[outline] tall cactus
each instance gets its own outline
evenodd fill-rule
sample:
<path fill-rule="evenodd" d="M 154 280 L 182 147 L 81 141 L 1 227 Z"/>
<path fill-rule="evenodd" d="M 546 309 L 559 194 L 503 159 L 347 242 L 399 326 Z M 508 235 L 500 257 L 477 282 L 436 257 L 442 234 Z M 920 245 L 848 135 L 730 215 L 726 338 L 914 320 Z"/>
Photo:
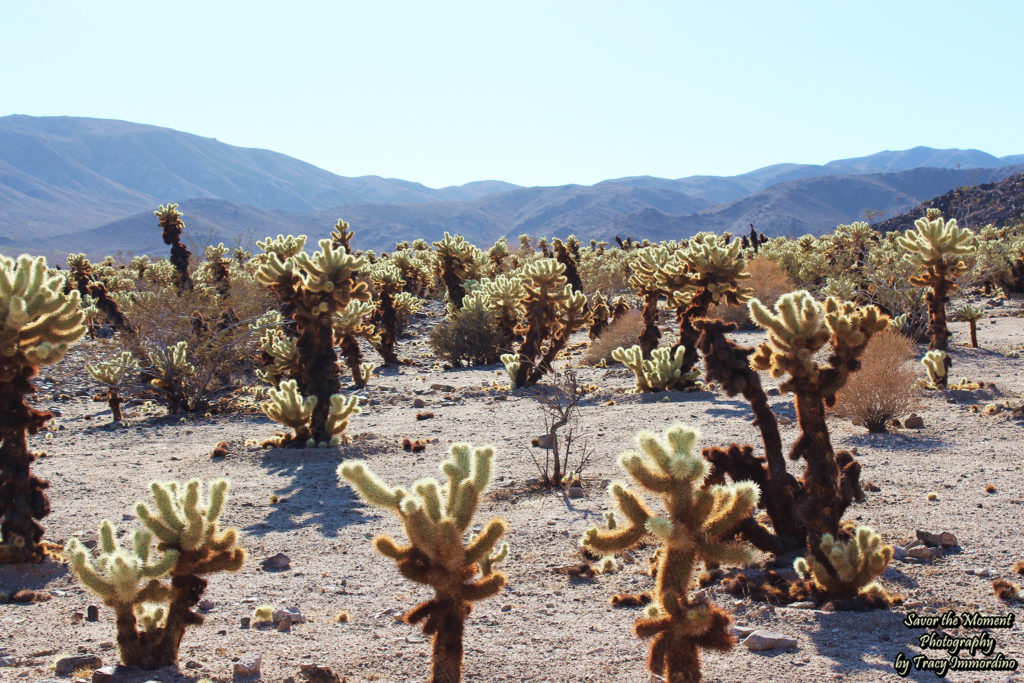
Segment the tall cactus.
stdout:
<path fill-rule="evenodd" d="M 465 295 L 464 282 L 469 279 L 477 279 L 487 271 L 488 259 L 480 250 L 459 235 L 453 236 L 446 231 L 442 240 L 432 243 L 437 250 L 437 265 L 441 278 L 445 284 L 450 304 L 457 310 L 462 307 L 462 301 Z"/>
<path fill-rule="evenodd" d="M 233 527 L 220 532 L 219 523 L 229 484 L 225 478 L 210 482 L 207 503 L 202 505 L 200 480 L 192 479 L 183 488 L 176 482 L 154 482 L 149 486 L 156 505 L 155 512 L 142 502 L 137 504 L 136 513 L 145 528 L 135 529 L 131 551 L 119 547 L 113 524 L 105 519 L 99 529 L 100 555 L 95 561 L 81 542 L 74 538 L 67 543 L 65 550 L 72 571 L 80 582 L 116 611 L 119 653 L 123 664 L 149 670 L 176 664 L 181 640 L 187 627 L 203 624 L 203 616 L 193 611 L 208 584 L 202 575 L 240 569 L 246 557 L 245 549 L 237 547 L 238 533 Z M 154 556 L 153 540 L 160 557 Z"/>
<path fill-rule="evenodd" d="M 574 292 L 564 276 L 565 266 L 554 259 L 541 259 L 526 267 L 523 274 L 523 286 L 527 294 L 523 300 L 526 328 L 522 343 L 517 353 L 502 354 L 501 359 L 515 388 L 536 384 L 545 373 L 549 371 L 558 352 L 565 346 L 571 334 L 589 322 L 589 315 L 586 309 L 587 297 L 579 292 Z"/>
<path fill-rule="evenodd" d="M 367 282 L 357 280 L 358 271 L 366 265 L 365 260 L 347 253 L 343 247 L 335 248 L 329 238 L 319 242 L 320 250 L 311 255 L 301 250 L 283 259 L 276 250 L 268 250 L 266 259 L 256 272 L 256 278 L 275 293 L 285 305 L 283 309 L 294 321 L 298 334 L 296 345 L 298 368 L 298 389 L 304 396 L 316 396 L 317 402 L 311 415 L 310 436 L 317 443 L 330 441 L 332 437 L 328 427 L 328 415 L 331 409 L 333 395 L 340 394 L 340 383 L 333 317 L 354 301 L 364 302 L 371 298 Z M 274 248 L 274 242 L 268 239 L 264 244 Z"/>
<path fill-rule="evenodd" d="M 189 270 L 189 260 L 191 253 L 181 241 L 181 235 L 185 225 L 182 219 L 183 214 L 178 209 L 178 204 L 169 202 L 166 206 L 160 205 L 154 212 L 158 219 L 158 223 L 162 230 L 162 240 L 171 247 L 171 254 L 170 261 L 176 271 L 176 283 L 179 289 L 193 289 L 194 285 Z"/>
<path fill-rule="evenodd" d="M 620 512 L 628 519 L 626 526 L 609 521 L 606 528 L 591 527 L 582 538 L 583 545 L 601 554 L 617 553 L 632 547 L 650 533 L 660 541 L 653 603 L 645 618 L 637 619 L 634 629 L 638 637 L 652 639 L 647 667 L 669 683 L 700 682 L 701 649 L 729 650 L 736 641 L 728 629 L 729 616 L 706 598 L 694 599 L 689 595 L 697 563 L 744 563 L 750 560 L 750 551 L 742 542 L 731 539 L 738 524 L 749 516 L 759 497 L 758 487 L 750 481 L 727 485 L 711 485 L 707 480 L 707 463 L 694 453 L 697 431 L 676 423 L 660 441 L 654 434 L 642 430 L 636 437 L 641 452 L 626 451 L 618 461 L 639 487 L 661 499 L 666 515 L 656 516 L 637 493 L 618 480 L 608 487 Z"/>
<path fill-rule="evenodd" d="M 16 259 L 0 256 L 0 562 L 40 561 L 45 554 L 41 543 L 43 528 L 37 521 L 50 513 L 50 503 L 45 491 L 48 483 L 31 474 L 30 468 L 37 455 L 28 450 L 27 435 L 36 434 L 53 415 L 28 406 L 25 398 L 36 392 L 31 380 L 39 366 L 58 362 L 71 346 L 86 333 L 78 291 L 63 293 L 64 277 L 48 275 L 45 258 L 22 255 Z"/>
<path fill-rule="evenodd" d="M 431 586 L 436 596 L 422 603 L 405 615 L 406 622 L 412 624 L 424 621 L 424 632 L 433 635 L 432 683 L 459 683 L 462 673 L 464 623 L 474 603 L 497 594 L 506 583 L 505 574 L 492 568 L 505 559 L 509 550 L 506 543 L 492 553 L 499 539 L 506 533 L 507 525 L 503 519 L 493 518 L 466 544 L 462 540 L 470 526 L 481 495 L 490 483 L 494 451 L 490 446 L 474 448 L 468 443 L 457 443 L 450 448 L 450 457 L 441 464 L 441 470 L 449 478 L 445 486 L 430 477 L 414 483 L 412 493 L 400 488 L 392 488 L 382 481 L 361 462 L 345 461 L 338 469 L 339 476 L 351 484 L 367 504 L 389 510 L 401 520 L 410 545 L 400 545 L 387 535 L 374 538 L 374 547 L 381 554 L 395 561 L 401 574 L 412 581 Z"/>
<path fill-rule="evenodd" d="M 915 230 L 909 230 L 901 237 L 897 237 L 898 244 L 908 252 L 903 256 L 907 261 L 921 268 L 922 272 L 908 280 L 915 286 L 930 287 L 927 297 L 929 312 L 928 334 L 930 339 L 929 349 L 948 351 L 949 332 L 946 322 L 946 305 L 949 300 L 949 294 L 956 289 L 955 279 L 967 271 L 967 266 L 961 257 L 977 251 L 977 244 L 972 230 L 959 228 L 955 219 L 945 221 L 938 209 L 928 209 L 927 216 L 915 221 Z M 946 360 L 946 372 L 942 377 L 940 387 L 945 388 L 951 360 L 947 354 Z"/>
<path fill-rule="evenodd" d="M 382 357 L 385 367 L 399 365 L 400 361 L 394 350 L 398 338 L 395 298 L 404 288 L 405 282 L 398 267 L 388 261 L 379 261 L 368 269 L 377 299 L 372 318 L 379 338 L 376 348 Z"/>

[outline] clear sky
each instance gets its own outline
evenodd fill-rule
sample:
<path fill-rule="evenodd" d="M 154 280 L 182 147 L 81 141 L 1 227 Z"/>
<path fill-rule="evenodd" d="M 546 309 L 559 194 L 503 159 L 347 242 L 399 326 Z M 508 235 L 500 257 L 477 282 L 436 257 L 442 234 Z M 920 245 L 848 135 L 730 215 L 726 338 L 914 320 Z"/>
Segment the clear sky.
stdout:
<path fill-rule="evenodd" d="M 815 163 L 920 145 L 980 149 L 999 156 L 1024 152 L 1024 59 L 1020 55 L 1024 2 L 821 1 L 813 2 L 548 1 L 396 2 L 381 0 L 202 2 L 7 0 L 0 13 L 0 114 L 71 115 L 119 119 L 164 126 L 239 145 L 280 151 L 347 177 L 371 174 L 417 181 L 435 187 L 493 178 L 528 185 L 590 183 L 609 178 L 645 174 L 673 178 L 696 174 L 732 175 L 777 162 Z"/>

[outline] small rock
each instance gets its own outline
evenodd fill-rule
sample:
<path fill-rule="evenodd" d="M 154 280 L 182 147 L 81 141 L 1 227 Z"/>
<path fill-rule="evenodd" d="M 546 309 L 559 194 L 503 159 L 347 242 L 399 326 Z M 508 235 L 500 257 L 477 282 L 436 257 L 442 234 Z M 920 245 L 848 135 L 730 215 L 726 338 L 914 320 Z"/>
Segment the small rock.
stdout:
<path fill-rule="evenodd" d="M 506 604 L 502 605 L 501 610 L 503 612 L 508 612 L 512 611 L 513 607 L 511 604 Z"/>
<path fill-rule="evenodd" d="M 542 434 L 532 440 L 532 446 L 537 448 L 550 449 L 552 448 L 552 436 L 549 434 Z"/>
<path fill-rule="evenodd" d="M 199 610 L 204 612 L 212 610 L 216 604 L 212 601 L 207 599 L 204 599 L 199 602 L 197 606 Z"/>
<path fill-rule="evenodd" d="M 936 549 L 925 546 L 918 546 L 908 550 L 906 556 L 926 561 L 932 560 L 939 556 L 940 553 Z"/>
<path fill-rule="evenodd" d="M 282 632 L 290 632 L 292 623 L 291 617 L 286 617 L 277 622 L 277 631 Z"/>
<path fill-rule="evenodd" d="M 3 657 L 0 657 L 0 668 L 5 667 L 11 667 L 15 666 L 15 658 L 11 656 L 7 656 Z"/>
<path fill-rule="evenodd" d="M 82 654 L 62 657 L 57 660 L 55 666 L 55 671 L 58 675 L 65 676 L 71 674 L 76 670 L 85 668 L 96 669 L 102 667 L 102 660 L 98 655 L 90 654 Z"/>
<path fill-rule="evenodd" d="M 869 480 L 862 485 L 863 490 L 870 492 L 878 492 L 881 490 L 879 486 Z"/>
<path fill-rule="evenodd" d="M 190 660 L 185 663 L 185 668 L 190 669 L 199 669 L 203 666 L 200 663 L 194 660 Z"/>
<path fill-rule="evenodd" d="M 812 601 L 798 601 L 798 602 L 789 603 L 788 607 L 795 609 L 816 609 L 817 605 Z"/>
<path fill-rule="evenodd" d="M 914 413 L 910 413 L 912 414 L 906 418 L 903 423 L 904 428 L 911 429 L 923 429 L 925 426 L 923 418 Z"/>
<path fill-rule="evenodd" d="M 99 617 L 98 606 L 94 605 L 89 605 L 87 608 L 85 620 L 91 622 L 95 622 L 99 621 Z"/>
<path fill-rule="evenodd" d="M 243 657 L 234 663 L 233 671 L 235 675 L 242 676 L 259 675 L 261 667 L 261 656 L 256 654 L 251 654 Z"/>
<path fill-rule="evenodd" d="M 732 632 L 737 638 L 742 639 L 757 631 L 757 627 L 735 624 L 730 627 Z"/>
<path fill-rule="evenodd" d="M 576 499 L 584 497 L 585 493 L 583 488 L 579 486 L 572 486 L 567 489 L 567 493 L 568 497 L 572 499 Z"/>
<path fill-rule="evenodd" d="M 904 603 L 903 608 L 906 609 L 919 609 L 925 606 L 925 602 L 922 600 L 916 600 L 914 601 L 909 601 Z"/>
<path fill-rule="evenodd" d="M 780 416 L 777 421 L 779 425 L 790 425 L 794 423 L 793 419 L 785 416 Z"/>
<path fill-rule="evenodd" d="M 905 559 L 907 555 L 907 551 L 904 547 L 900 546 L 894 546 L 893 558 L 898 561 L 901 561 Z"/>
<path fill-rule="evenodd" d="M 290 558 L 283 553 L 278 553 L 261 561 L 261 567 L 265 570 L 278 571 L 288 569 L 290 568 Z"/>
<path fill-rule="evenodd" d="M 327 666 L 308 664 L 300 665 L 300 677 L 311 683 L 340 683 L 341 679 Z"/>
<path fill-rule="evenodd" d="M 797 648 L 797 642 L 795 638 L 785 636 L 776 632 L 761 630 L 756 630 L 743 640 L 742 644 L 752 651 L 763 651 L 786 648 Z"/>
<path fill-rule="evenodd" d="M 975 574 L 980 577 L 987 577 L 991 576 L 991 571 L 983 568 L 975 571 Z"/>
<path fill-rule="evenodd" d="M 423 399 L 419 398 L 415 398 L 413 402 L 413 407 L 416 408 L 422 408 L 426 406 L 426 403 Z"/>
<path fill-rule="evenodd" d="M 240 626 L 242 629 L 246 629 L 250 628 L 251 622 L 251 617 L 242 617 L 240 620 Z"/>
<path fill-rule="evenodd" d="M 952 533 L 947 531 L 936 534 L 922 530 L 916 530 L 917 537 L 921 542 L 930 547 L 955 547 L 959 545 L 957 537 Z"/>
<path fill-rule="evenodd" d="M 272 615 L 272 619 L 275 624 L 287 620 L 294 624 L 306 623 L 306 619 L 297 608 L 276 609 Z"/>
<path fill-rule="evenodd" d="M 455 390 L 454 386 L 443 384 L 431 384 L 430 389 L 437 391 L 447 392 L 451 392 Z"/>
<path fill-rule="evenodd" d="M 113 683 L 118 680 L 120 672 L 120 677 L 123 681 L 124 674 L 118 670 L 124 668 L 122 667 L 111 666 L 107 665 L 94 671 L 91 679 L 92 683 Z"/>

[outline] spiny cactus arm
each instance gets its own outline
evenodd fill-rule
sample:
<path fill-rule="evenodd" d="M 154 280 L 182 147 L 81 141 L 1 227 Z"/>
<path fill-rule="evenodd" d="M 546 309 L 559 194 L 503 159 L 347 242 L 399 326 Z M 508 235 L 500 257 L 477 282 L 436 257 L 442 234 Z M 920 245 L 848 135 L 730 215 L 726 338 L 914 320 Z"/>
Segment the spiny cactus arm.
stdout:
<path fill-rule="evenodd" d="M 479 580 L 471 583 L 464 584 L 462 588 L 462 593 L 464 598 L 471 602 L 482 600 L 497 594 L 506 584 L 506 576 L 501 571 L 489 573 Z"/>
<path fill-rule="evenodd" d="M 499 540 L 507 531 L 507 524 L 503 519 L 495 518 L 490 520 L 480 534 L 473 537 L 465 550 L 465 564 L 472 564 L 481 562 L 493 549 Z M 500 562 L 501 548 L 498 554 L 490 558 L 490 564 Z M 507 546 L 504 553 L 507 554 Z"/>
<path fill-rule="evenodd" d="M 956 313 L 963 319 L 967 321 L 977 321 L 984 317 L 984 308 L 973 306 L 969 304 L 966 304 L 956 310 Z"/>
<path fill-rule="evenodd" d="M 714 500 L 714 506 L 703 523 L 701 530 L 701 535 L 706 538 L 717 539 L 735 529 L 744 519 L 748 517 L 760 498 L 760 489 L 753 481 L 742 481 L 729 486 L 714 486 L 709 489 Z"/>
<path fill-rule="evenodd" d="M 256 242 L 257 246 L 266 252 L 280 257 L 279 261 L 289 258 L 299 253 L 304 248 L 307 238 L 305 235 L 296 236 L 292 235 L 285 236 L 279 233 L 276 237 L 268 237 L 261 241 Z"/>
<path fill-rule="evenodd" d="M 647 532 L 646 524 L 654 515 L 636 494 L 626 488 L 623 482 L 614 480 L 609 487 L 609 491 L 615 500 L 616 506 L 625 516 L 630 525 L 613 529 L 601 529 L 594 527 L 587 530 L 582 541 L 583 545 L 590 547 L 599 552 L 604 553 L 616 552 L 630 548 L 640 541 Z"/>
<path fill-rule="evenodd" d="M 644 370 L 642 348 L 638 345 L 634 345 L 628 349 L 621 347 L 614 349 L 611 354 L 613 359 L 624 364 L 634 373 L 636 381 L 635 386 L 635 391 L 639 392 L 650 391 L 650 386 L 647 382 Z"/>
<path fill-rule="evenodd" d="M 332 443 L 336 437 L 340 442 L 345 440 L 345 434 L 351 418 L 361 413 L 360 400 L 358 396 L 354 394 L 346 398 L 339 394 L 333 394 L 331 398 L 331 405 L 326 424 L 327 433 L 332 436 Z"/>
<path fill-rule="evenodd" d="M 392 510 L 395 514 L 399 514 L 400 506 L 408 496 L 408 492 L 401 488 L 393 488 L 389 486 L 361 462 L 357 461 L 346 461 L 341 464 L 337 471 L 339 476 L 349 482 L 363 501 L 372 506 Z"/>
<path fill-rule="evenodd" d="M 485 576 L 493 573 L 493 566 L 502 563 L 507 559 L 509 552 L 509 543 L 502 543 L 495 553 L 487 555 L 479 560 L 481 574 Z"/>
<path fill-rule="evenodd" d="M 675 482 L 671 474 L 661 467 L 656 468 L 652 467 L 636 451 L 627 451 L 621 455 L 619 460 L 620 464 L 643 488 L 656 493 L 664 493 L 672 490 L 675 486 Z"/>
<path fill-rule="evenodd" d="M 72 571 L 81 583 L 111 606 L 136 604 L 144 600 L 163 599 L 168 595 L 168 589 L 155 580 L 164 576 L 174 568 L 179 556 L 176 550 L 168 548 L 157 562 L 149 562 L 149 535 L 143 530 L 137 530 L 134 538 L 135 554 L 130 554 L 116 546 L 112 524 L 105 520 L 100 530 L 102 552 L 98 566 L 94 564 L 87 549 L 74 537 L 68 542 L 65 549 Z"/>
<path fill-rule="evenodd" d="M 334 247 L 330 239 L 319 240 L 320 250 L 311 255 L 303 251 L 295 255 L 295 262 L 302 270 L 301 276 L 304 288 L 312 292 L 325 292 L 330 293 L 340 288 L 345 288 L 345 303 L 352 299 L 367 301 L 370 297 L 369 287 L 365 281 L 355 282 L 354 278 L 367 262 L 365 258 L 351 255 L 342 247 Z"/>
<path fill-rule="evenodd" d="M 401 546 L 391 537 L 387 535 L 378 535 L 373 540 L 373 546 L 375 550 L 381 554 L 399 563 L 410 559 L 413 555 L 415 551 L 414 546 L 410 545 Z"/>
<path fill-rule="evenodd" d="M 308 424 L 317 403 L 317 398 L 313 396 L 303 398 L 299 392 L 296 380 L 284 380 L 280 384 L 278 389 L 269 389 L 270 399 L 263 404 L 263 410 L 268 417 L 287 426 L 291 427 L 297 431 Z"/>
<path fill-rule="evenodd" d="M 115 359 L 94 364 L 86 363 L 86 369 L 95 380 L 101 383 L 113 386 L 119 384 L 125 373 L 139 370 L 139 364 L 129 351 L 124 351 Z"/>

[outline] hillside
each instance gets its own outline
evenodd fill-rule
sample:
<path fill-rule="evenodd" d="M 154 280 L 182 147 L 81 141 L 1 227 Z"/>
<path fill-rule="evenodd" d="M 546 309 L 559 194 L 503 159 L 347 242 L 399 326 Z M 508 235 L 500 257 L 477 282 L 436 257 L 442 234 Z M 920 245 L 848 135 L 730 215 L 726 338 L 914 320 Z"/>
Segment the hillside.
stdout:
<path fill-rule="evenodd" d="M 897 214 L 952 188 L 1000 180 L 1024 163 L 1024 156 L 998 158 L 977 150 L 916 148 L 833 161 L 823 165 L 780 163 L 732 177 L 700 176 L 672 179 L 643 176 L 612 179 L 588 186 L 521 187 L 493 179 L 436 189 L 413 182 L 369 176 L 345 178 L 274 151 L 235 147 L 212 139 L 148 125 L 89 118 L 8 116 L 0 118 L 0 250 L 45 253 L 84 251 L 96 257 L 108 253 L 165 253 L 151 212 L 158 203 L 179 202 L 188 227 L 184 238 L 195 246 L 217 241 L 250 246 L 265 234 L 291 233 L 325 234 L 340 216 L 355 225 L 360 248 L 389 249 L 396 240 L 419 237 L 438 239 L 447 229 L 483 245 L 505 234 L 511 239 L 522 233 L 609 239 L 616 233 L 656 239 L 684 236 L 700 230 L 741 231 L 751 222 L 771 235 L 827 231 L 837 224 L 862 218 L 866 209 Z"/>
<path fill-rule="evenodd" d="M 912 210 L 876 224 L 876 228 L 884 232 L 913 228 L 914 221 L 924 215 L 928 208 L 939 208 L 945 217 L 956 218 L 961 226 L 975 229 L 990 223 L 997 226 L 1024 222 L 1024 173 L 1019 173 L 997 182 L 981 184 L 975 187 L 958 187 L 937 197 L 924 201 Z"/>

